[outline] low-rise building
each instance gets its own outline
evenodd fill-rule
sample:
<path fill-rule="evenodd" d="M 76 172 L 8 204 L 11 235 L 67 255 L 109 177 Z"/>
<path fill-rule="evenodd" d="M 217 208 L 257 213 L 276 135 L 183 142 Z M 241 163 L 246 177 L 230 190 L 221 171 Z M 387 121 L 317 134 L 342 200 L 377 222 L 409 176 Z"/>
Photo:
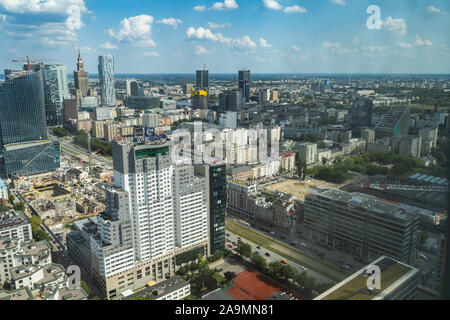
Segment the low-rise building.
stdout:
<path fill-rule="evenodd" d="M 416 294 L 418 286 L 420 282 L 420 270 L 404 263 L 385 256 L 384 255 L 370 264 L 315 298 L 314 300 L 413 300 Z M 380 268 L 379 279 L 380 288 L 375 288 L 376 281 L 373 281 L 373 284 L 368 285 L 368 277 L 373 274 L 373 266 Z"/>
<path fill-rule="evenodd" d="M 123 300 L 132 300 L 138 297 L 146 297 L 150 296 L 153 300 L 182 300 L 191 294 L 189 281 L 188 282 L 179 276 L 176 276 L 159 283 L 155 285 L 150 286 L 145 289 L 126 296 Z"/>

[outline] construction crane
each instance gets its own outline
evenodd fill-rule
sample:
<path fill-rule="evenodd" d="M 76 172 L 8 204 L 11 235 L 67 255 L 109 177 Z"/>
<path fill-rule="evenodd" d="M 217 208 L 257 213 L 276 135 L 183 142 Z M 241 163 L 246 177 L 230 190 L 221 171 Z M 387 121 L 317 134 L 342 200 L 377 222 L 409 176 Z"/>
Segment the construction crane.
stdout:
<path fill-rule="evenodd" d="M 11 61 L 15 63 L 21 63 L 19 62 L 25 63 L 27 67 L 27 71 L 31 71 L 31 65 L 34 64 L 41 62 L 53 62 L 57 60 L 47 59 L 30 59 L 28 55 L 26 57 L 27 59 L 25 60 L 21 60 L 17 59 Z"/>

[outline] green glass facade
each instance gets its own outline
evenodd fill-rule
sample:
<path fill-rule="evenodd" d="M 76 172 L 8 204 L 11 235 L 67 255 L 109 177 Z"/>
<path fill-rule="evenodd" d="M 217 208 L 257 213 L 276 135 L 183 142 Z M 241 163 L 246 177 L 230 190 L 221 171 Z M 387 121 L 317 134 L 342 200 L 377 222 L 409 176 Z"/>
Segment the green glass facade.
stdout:
<path fill-rule="evenodd" d="M 227 199 L 227 188 L 226 165 L 222 163 L 221 165 L 209 166 L 209 187 L 210 195 L 209 193 L 210 200 L 209 204 L 210 238 L 210 254 L 212 255 L 216 252 L 225 249 L 225 244 L 226 232 L 225 228 Z"/>
<path fill-rule="evenodd" d="M 47 138 L 45 109 L 44 96 L 44 85 L 40 71 L 23 75 L 6 81 L 0 85 L 0 148 L 5 146 L 5 145 L 27 141 L 32 141 L 43 140 Z"/>

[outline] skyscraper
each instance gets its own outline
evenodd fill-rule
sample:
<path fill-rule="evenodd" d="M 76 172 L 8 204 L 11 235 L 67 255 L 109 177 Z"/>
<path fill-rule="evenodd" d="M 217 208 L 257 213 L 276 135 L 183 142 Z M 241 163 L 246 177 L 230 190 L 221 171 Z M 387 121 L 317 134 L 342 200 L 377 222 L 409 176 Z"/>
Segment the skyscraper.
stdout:
<path fill-rule="evenodd" d="M 44 94 L 44 84 L 41 72 L 28 72 L 24 71 L 15 73 L 10 79 L 3 82 L 0 88 L 0 148 L 6 145 L 28 141 L 42 140 L 47 139 Z"/>
<path fill-rule="evenodd" d="M 227 187 L 226 164 L 222 162 L 214 162 L 209 164 L 195 165 L 195 172 L 204 177 L 205 177 L 208 220 L 208 237 L 209 243 L 208 247 L 209 255 L 213 255 L 217 252 L 225 249 L 226 228 L 227 202 Z"/>
<path fill-rule="evenodd" d="M 240 70 L 238 76 L 239 74 L 239 89 L 240 89 L 245 100 L 245 104 L 250 102 L 250 85 L 251 77 L 250 70 Z"/>
<path fill-rule="evenodd" d="M 208 244 L 208 235 L 205 179 L 194 175 L 193 165 L 176 166 L 171 162 L 170 143 L 162 139 L 156 142 L 112 142 L 115 186 L 107 191 L 107 210 L 96 219 L 81 220 L 75 224 L 75 231 L 68 235 L 68 248 L 72 257 L 89 269 L 109 300 L 120 298 L 120 293 L 128 289 L 135 290 L 144 286 L 150 281 L 161 281 L 174 273 L 182 265 L 196 259 L 198 255 L 205 255 Z"/>
<path fill-rule="evenodd" d="M 58 141 L 47 141 L 44 84 L 41 71 L 32 72 L 26 71 L 17 71 L 10 74 L 7 81 L 0 84 L 0 176 L 6 177 L 12 174 L 25 175 L 30 175 L 54 170 L 60 166 L 60 146 Z"/>
<path fill-rule="evenodd" d="M 44 83 L 44 91 L 45 109 L 47 126 L 58 126 L 62 124 L 62 116 L 63 100 L 68 97 L 68 89 L 67 82 L 66 67 L 60 64 L 52 65 L 46 65 L 42 63 L 37 68 L 42 71 L 42 75 Z"/>
<path fill-rule="evenodd" d="M 209 88 L 209 72 L 210 71 L 206 70 L 206 65 L 204 69 L 205 70 L 197 70 L 196 75 L 196 88 L 199 89 L 208 90 Z"/>
<path fill-rule="evenodd" d="M 78 46 L 78 56 L 77 67 L 77 71 L 74 71 L 74 73 L 75 89 L 80 90 L 81 94 L 81 97 L 85 97 L 88 96 L 89 88 L 89 76 L 88 72 L 84 70 L 84 66 L 80 53 L 80 49 Z"/>
<path fill-rule="evenodd" d="M 373 111 L 373 103 L 371 99 L 359 96 L 354 99 L 351 117 L 351 124 L 352 128 L 370 127 L 372 119 Z"/>
<path fill-rule="evenodd" d="M 107 107 L 116 107 L 115 87 L 114 89 L 115 82 L 114 77 L 114 57 L 111 55 L 103 55 L 99 57 L 99 62 L 98 67 L 100 83 L 101 100 L 102 106 Z"/>

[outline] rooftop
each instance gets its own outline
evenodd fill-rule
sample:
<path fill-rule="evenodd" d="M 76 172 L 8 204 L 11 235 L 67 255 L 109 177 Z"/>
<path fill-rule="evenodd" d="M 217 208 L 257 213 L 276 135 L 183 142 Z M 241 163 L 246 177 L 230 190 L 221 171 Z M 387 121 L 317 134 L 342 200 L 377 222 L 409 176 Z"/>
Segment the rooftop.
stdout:
<path fill-rule="evenodd" d="M 19 211 L 12 210 L 4 212 L 0 212 L 0 230 L 9 228 L 17 226 L 23 224 L 29 224 L 28 220 L 23 212 Z"/>
<path fill-rule="evenodd" d="M 371 263 L 380 268 L 381 285 L 380 289 L 369 290 L 367 286 L 367 276 L 366 271 L 369 266 L 365 267 L 340 283 L 314 299 L 315 300 L 376 300 L 383 299 L 385 295 L 390 292 L 417 273 L 418 269 L 402 263 L 388 257 L 384 256 Z"/>
<path fill-rule="evenodd" d="M 132 299 L 136 297 L 141 296 L 151 295 L 155 298 L 160 298 L 180 289 L 191 285 L 179 276 L 176 276 L 169 279 L 140 291 L 137 292 L 132 295 L 127 296 L 125 299 L 128 300 Z"/>

